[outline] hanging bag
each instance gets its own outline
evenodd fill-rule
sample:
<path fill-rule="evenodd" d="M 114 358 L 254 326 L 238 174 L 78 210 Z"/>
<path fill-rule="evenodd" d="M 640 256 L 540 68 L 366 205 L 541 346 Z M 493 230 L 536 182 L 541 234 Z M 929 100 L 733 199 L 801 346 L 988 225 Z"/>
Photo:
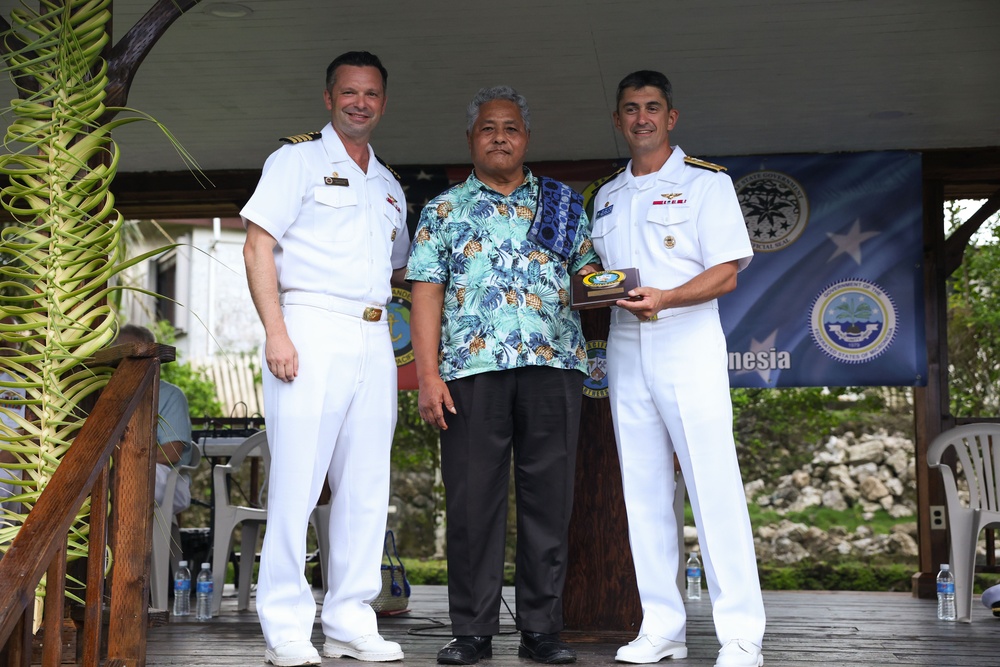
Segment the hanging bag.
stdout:
<path fill-rule="evenodd" d="M 393 532 L 387 529 L 384 541 L 384 555 L 389 564 L 381 564 L 381 572 L 382 584 L 380 593 L 371 603 L 372 608 L 378 613 L 400 612 L 407 609 L 411 592 L 409 583 L 406 577 L 405 569 L 398 555 Z"/>

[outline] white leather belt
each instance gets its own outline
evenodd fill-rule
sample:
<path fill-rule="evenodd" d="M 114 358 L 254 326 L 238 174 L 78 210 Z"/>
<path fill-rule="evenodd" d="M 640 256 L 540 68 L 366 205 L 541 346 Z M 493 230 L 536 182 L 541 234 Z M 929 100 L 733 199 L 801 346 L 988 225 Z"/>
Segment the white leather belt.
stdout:
<path fill-rule="evenodd" d="M 671 308 L 661 311 L 650 320 L 645 320 L 641 321 L 633 314 L 629 311 L 623 308 L 615 306 L 611 307 L 611 323 L 615 324 L 634 323 L 643 323 L 660 319 L 670 318 L 674 317 L 698 310 L 713 309 L 717 309 L 717 301 L 713 301 L 701 304 L 691 306 L 676 308 Z"/>
<path fill-rule="evenodd" d="M 345 315 L 359 318 L 368 322 L 386 321 L 387 317 L 387 308 L 354 301 L 326 294 L 296 291 L 280 293 L 280 305 L 302 305 L 320 308 Z"/>

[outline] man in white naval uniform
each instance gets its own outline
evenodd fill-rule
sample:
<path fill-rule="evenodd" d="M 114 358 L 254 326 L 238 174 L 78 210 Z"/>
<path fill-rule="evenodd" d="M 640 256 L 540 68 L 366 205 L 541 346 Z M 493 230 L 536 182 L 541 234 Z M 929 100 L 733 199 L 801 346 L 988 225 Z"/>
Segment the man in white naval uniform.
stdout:
<path fill-rule="evenodd" d="M 673 456 L 677 454 L 692 506 L 706 571 L 718 639 L 722 645 L 716 665 L 758 667 L 763 664 L 760 648 L 765 621 L 751 530 L 732 431 L 726 343 L 720 323 L 716 298 L 736 288 L 737 273 L 750 263 L 752 250 L 733 184 L 719 166 L 690 158 L 668 142 L 679 113 L 672 107 L 670 82 L 659 72 L 638 71 L 619 83 L 614 121 L 629 147 L 632 160 L 622 172 L 600 188 L 596 196 L 593 241 L 605 269 L 638 268 L 642 285 L 628 293 L 638 301 L 620 300 L 612 312 L 607 354 L 610 399 L 621 468 L 631 545 L 644 617 L 637 639 L 617 651 L 617 661 L 649 664 L 667 657 L 686 658 L 684 605 L 675 581 L 679 558 L 672 502 L 674 494 Z"/>
<path fill-rule="evenodd" d="M 271 457 L 268 492 L 268 515 L 258 582 L 257 608 L 267 645 L 266 661 L 283 666 L 321 663 L 311 639 L 316 604 L 304 575 L 307 523 L 327 479 L 331 489 L 329 579 L 321 613 L 325 656 L 384 662 L 404 658 L 399 645 L 379 637 L 375 613 L 369 604 L 381 588 L 380 566 L 389 494 L 390 447 L 396 420 L 396 369 L 385 307 L 391 296 L 390 278 L 402 279 L 409 250 L 403 190 L 391 172 L 378 161 L 367 141 L 385 109 L 387 73 L 378 58 L 367 52 L 350 52 L 337 57 L 328 68 L 324 98 L 332 120 L 321 132 L 295 136 L 266 160 L 259 185 L 241 213 L 247 227 L 244 256 L 251 295 L 266 332 L 263 376 L 266 427 Z"/>

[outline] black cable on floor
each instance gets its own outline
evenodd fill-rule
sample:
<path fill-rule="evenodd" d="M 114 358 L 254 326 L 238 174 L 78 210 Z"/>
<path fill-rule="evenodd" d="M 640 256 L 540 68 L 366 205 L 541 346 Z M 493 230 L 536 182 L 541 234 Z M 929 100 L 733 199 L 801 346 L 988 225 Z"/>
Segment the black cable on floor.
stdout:
<path fill-rule="evenodd" d="M 446 624 L 433 618 L 427 617 L 408 617 L 420 620 L 426 620 L 432 623 L 428 625 L 415 627 L 408 630 L 407 634 L 413 636 L 438 637 L 454 637 L 455 635 L 451 632 L 440 632 L 444 628 L 451 628 L 451 624 Z M 515 627 L 506 630 L 501 626 L 500 631 L 496 634 L 503 635 L 510 635 L 517 634 L 519 630 Z M 515 616 L 510 607 L 502 595 L 501 599 L 512 620 L 516 620 Z"/>

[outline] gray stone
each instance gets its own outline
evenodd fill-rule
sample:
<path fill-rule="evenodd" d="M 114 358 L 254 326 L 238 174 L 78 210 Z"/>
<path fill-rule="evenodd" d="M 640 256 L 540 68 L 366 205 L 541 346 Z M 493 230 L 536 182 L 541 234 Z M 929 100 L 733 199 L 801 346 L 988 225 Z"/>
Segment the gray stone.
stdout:
<path fill-rule="evenodd" d="M 831 489 L 822 494 L 822 505 L 837 511 L 842 511 L 848 509 L 849 506 L 843 495 L 840 491 Z"/>
<path fill-rule="evenodd" d="M 744 487 L 745 494 L 747 499 L 752 501 L 765 490 L 765 483 L 761 478 L 748 483 Z"/>
<path fill-rule="evenodd" d="M 791 482 L 796 488 L 803 489 L 810 484 L 810 474 L 804 470 L 800 469 L 791 474 Z"/>
<path fill-rule="evenodd" d="M 890 516 L 894 518 L 902 518 L 914 515 L 915 511 L 905 504 L 897 503 L 889 511 Z"/>
<path fill-rule="evenodd" d="M 855 464 L 872 462 L 873 463 L 880 463 L 885 457 L 885 444 L 880 440 L 870 440 L 848 447 L 847 456 L 848 461 Z"/>
<path fill-rule="evenodd" d="M 863 498 L 870 501 L 877 501 L 884 497 L 889 495 L 889 491 L 881 480 L 874 476 L 870 476 L 862 481 L 860 487 L 861 493 Z"/>

